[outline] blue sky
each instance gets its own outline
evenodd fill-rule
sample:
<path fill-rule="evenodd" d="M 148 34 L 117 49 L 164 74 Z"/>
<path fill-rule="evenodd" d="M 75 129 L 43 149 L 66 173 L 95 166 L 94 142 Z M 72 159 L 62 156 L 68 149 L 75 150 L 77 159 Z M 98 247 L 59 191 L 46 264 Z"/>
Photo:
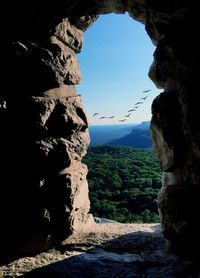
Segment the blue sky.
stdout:
<path fill-rule="evenodd" d="M 146 33 L 144 26 L 131 18 L 127 14 L 123 15 L 110 14 L 101 16 L 94 25 L 87 30 L 84 35 L 84 41 L 82 51 L 78 56 L 82 74 L 82 80 L 80 85 L 76 86 L 77 92 L 82 95 L 83 104 L 86 110 L 90 125 L 97 124 L 119 124 L 121 119 L 126 119 L 125 123 L 139 123 L 143 121 L 150 120 L 151 116 L 151 106 L 152 100 L 162 91 L 157 89 L 153 82 L 148 77 L 148 71 L 153 59 L 153 54 L 155 47 Z M 134 107 L 135 103 L 142 100 L 139 98 L 147 96 L 146 100 L 128 117 L 123 117 L 129 113 L 127 111 Z M 98 119 L 102 116 L 116 116 L 112 119 Z M 151 91 L 145 94 L 141 91 L 151 89 Z M 101 113 L 93 118 L 95 112 Z"/>

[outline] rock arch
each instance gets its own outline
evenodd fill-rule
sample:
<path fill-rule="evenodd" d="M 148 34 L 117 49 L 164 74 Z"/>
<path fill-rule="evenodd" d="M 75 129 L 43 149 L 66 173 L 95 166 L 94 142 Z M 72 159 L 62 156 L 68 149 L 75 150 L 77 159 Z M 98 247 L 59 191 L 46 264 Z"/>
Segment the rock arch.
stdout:
<path fill-rule="evenodd" d="M 9 1 L 12 8 L 4 6 L 9 20 L 8 25 L 11 31 L 4 42 L 3 51 L 5 55 L 3 80 L 7 87 L 0 93 L 0 109 L 1 135 L 0 141 L 1 181 L 1 194 L 3 201 L 0 208 L 2 229 L 1 246 L 4 253 L 31 253 L 47 249 L 61 241 L 79 227 L 89 221 L 89 203 L 86 177 L 87 169 L 81 162 L 89 143 L 87 119 L 81 101 L 74 88 L 81 78 L 78 63 L 75 54 L 81 50 L 83 33 L 92 24 L 97 20 L 99 14 L 128 12 L 131 17 L 145 24 L 146 30 L 156 47 L 153 63 L 150 68 L 149 75 L 156 85 L 165 90 L 152 103 L 152 115 L 151 130 L 154 147 L 163 170 L 163 185 L 158 200 L 164 234 L 172 250 L 181 253 L 187 253 L 192 249 L 199 250 L 200 221 L 199 217 L 200 209 L 198 198 L 200 191 L 200 136 L 199 129 L 200 125 L 199 110 L 197 99 L 198 89 L 198 72 L 199 60 L 197 20 L 195 1 L 123 0 L 98 0 L 82 1 L 78 0 L 52 1 L 28 1 Z"/>

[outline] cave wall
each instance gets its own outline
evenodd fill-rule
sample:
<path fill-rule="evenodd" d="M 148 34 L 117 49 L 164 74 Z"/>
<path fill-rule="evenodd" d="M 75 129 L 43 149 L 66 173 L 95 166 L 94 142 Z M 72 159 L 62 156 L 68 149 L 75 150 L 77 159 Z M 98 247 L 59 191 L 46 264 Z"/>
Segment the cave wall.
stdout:
<path fill-rule="evenodd" d="M 200 179 L 200 123 L 197 97 L 198 91 L 198 69 L 199 59 L 197 22 L 198 18 L 197 9 L 195 1 L 147 0 L 96 0 L 82 1 L 78 0 L 42 1 L 37 0 L 29 2 L 21 1 L 5 3 L 4 11 L 8 19 L 7 28 L 3 28 L 2 32 L 7 31 L 7 35 L 3 45 L 3 54 L 7 57 L 3 61 L 3 80 L 6 87 L 0 94 L 0 112 L 1 134 L 0 142 L 1 180 L 1 192 L 2 200 L 0 209 L 2 228 L 2 236 L 0 242 L 2 253 L 24 252 L 31 253 L 46 249 L 60 242 L 90 220 L 89 211 L 88 187 L 86 179 L 87 167 L 80 162 L 86 152 L 89 142 L 87 118 L 81 100 L 81 96 L 77 95 L 74 85 L 80 82 L 81 76 L 76 54 L 81 51 L 83 40 L 83 32 L 98 19 L 99 14 L 128 12 L 132 18 L 144 24 L 148 35 L 156 46 L 153 63 L 150 67 L 149 76 L 158 88 L 163 88 L 163 92 L 153 102 L 152 109 L 151 134 L 154 148 L 163 170 L 163 186 L 158 197 L 159 209 L 164 234 L 172 250 L 186 253 L 193 248 L 199 249 L 200 220 L 199 216 L 200 210 L 198 199 Z"/>
<path fill-rule="evenodd" d="M 6 50 L 12 71 L 12 80 L 8 80 L 6 90 L 1 92 L 0 101 L 1 136 L 0 140 L 1 182 L 0 192 L 2 201 L 0 209 L 1 217 L 1 256 L 17 253 L 21 254 L 38 252 L 50 248 L 63 240 L 90 220 L 89 210 L 90 206 L 88 194 L 88 184 L 86 179 L 87 167 L 81 163 L 82 157 L 86 154 L 89 143 L 88 123 L 84 108 L 82 104 L 81 95 L 77 94 L 74 85 L 79 83 L 81 78 L 79 63 L 75 54 L 81 50 L 83 35 L 83 31 L 71 25 L 67 19 L 63 19 L 52 31 L 47 40 L 40 41 L 29 33 L 28 37 L 23 33 L 21 39 L 8 42 Z"/>

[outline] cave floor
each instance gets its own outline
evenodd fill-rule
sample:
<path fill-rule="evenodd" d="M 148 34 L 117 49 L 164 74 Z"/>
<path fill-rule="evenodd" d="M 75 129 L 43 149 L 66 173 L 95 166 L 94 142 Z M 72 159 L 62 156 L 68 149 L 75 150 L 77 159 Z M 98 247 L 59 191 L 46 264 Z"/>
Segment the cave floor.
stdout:
<path fill-rule="evenodd" d="M 134 277 L 149 278 L 163 278 L 167 277 L 174 278 L 200 278 L 200 262 L 187 259 L 183 259 L 177 256 L 167 253 L 165 242 L 159 224 L 127 224 L 113 223 L 97 224 L 91 222 L 87 227 L 76 233 L 63 242 L 59 249 L 52 249 L 47 252 L 44 252 L 32 257 L 24 257 L 5 265 L 0 268 L 0 277 L 33 277 L 84 278 L 101 278 L 105 277 L 114 278 L 130 278 Z"/>

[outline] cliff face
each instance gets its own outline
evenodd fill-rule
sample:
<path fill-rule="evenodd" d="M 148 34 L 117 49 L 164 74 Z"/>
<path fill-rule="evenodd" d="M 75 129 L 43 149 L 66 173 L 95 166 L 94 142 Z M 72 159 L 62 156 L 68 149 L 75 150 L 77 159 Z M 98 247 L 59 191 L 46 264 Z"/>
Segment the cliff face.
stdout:
<path fill-rule="evenodd" d="M 73 86 L 79 83 L 81 76 L 76 55 L 81 49 L 84 31 L 97 20 L 99 14 L 115 12 L 120 13 L 128 12 L 131 17 L 145 24 L 147 32 L 156 46 L 154 61 L 150 67 L 149 76 L 157 86 L 163 88 L 164 92 L 154 100 L 152 107 L 151 131 L 154 147 L 163 170 L 163 187 L 159 196 L 159 207 L 164 233 L 172 249 L 178 252 L 187 252 L 191 249 L 200 247 L 199 232 L 200 234 L 199 206 L 197 198 L 200 192 L 200 122 L 197 98 L 199 54 L 198 45 L 197 14 L 198 10 L 194 1 L 155 1 L 150 0 L 104 1 L 92 0 L 88 1 L 72 0 L 58 1 L 41 1 L 25 2 L 21 0 L 8 2 L 3 9 L 8 16 L 9 36 L 4 40 L 3 53 L 7 57 L 3 61 L 3 80 L 7 87 L 0 94 L 0 110 L 1 136 L 0 140 L 1 182 L 1 218 L 2 235 L 0 244 L 4 253 L 25 252 L 30 253 L 46 249 L 64 239 L 87 222 L 89 209 L 88 188 L 86 179 L 87 169 L 81 162 L 89 143 L 87 118 L 79 96 Z"/>

